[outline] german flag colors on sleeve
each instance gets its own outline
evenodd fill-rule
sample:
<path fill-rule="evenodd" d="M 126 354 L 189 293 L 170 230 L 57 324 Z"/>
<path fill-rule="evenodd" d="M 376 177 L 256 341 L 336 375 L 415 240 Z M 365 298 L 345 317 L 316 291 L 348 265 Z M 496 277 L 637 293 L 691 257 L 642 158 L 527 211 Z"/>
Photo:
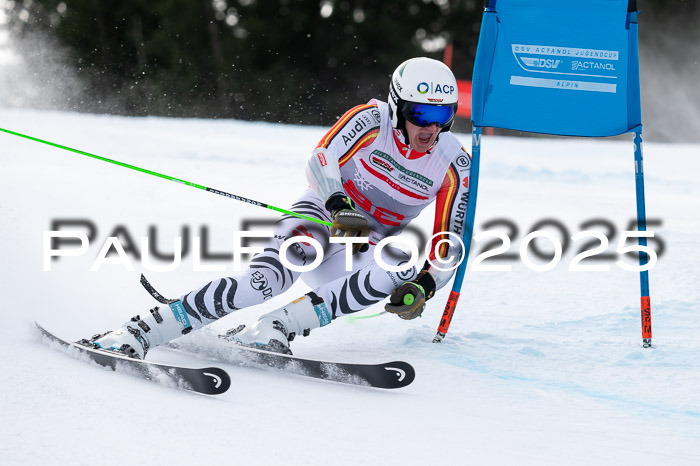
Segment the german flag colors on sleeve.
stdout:
<path fill-rule="evenodd" d="M 468 172 L 460 174 L 460 172 L 454 164 L 451 164 L 444 178 L 436 199 L 436 209 L 434 221 L 433 235 L 443 232 L 450 232 L 462 236 L 464 231 L 468 197 L 469 179 Z M 433 238 L 430 257 L 431 261 L 435 259 L 435 247 L 438 242 L 443 239 L 447 239 L 446 235 L 440 235 Z M 448 245 L 443 242 L 438 253 L 441 258 L 446 257 L 448 253 L 447 249 Z"/>

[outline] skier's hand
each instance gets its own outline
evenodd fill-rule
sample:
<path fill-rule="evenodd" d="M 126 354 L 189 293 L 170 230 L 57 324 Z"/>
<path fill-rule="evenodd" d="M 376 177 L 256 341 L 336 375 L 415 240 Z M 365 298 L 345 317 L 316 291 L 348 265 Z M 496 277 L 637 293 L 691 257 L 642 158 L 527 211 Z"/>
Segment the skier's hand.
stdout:
<path fill-rule="evenodd" d="M 385 310 L 396 315 L 405 320 L 410 320 L 420 316 L 425 308 L 426 301 L 433 297 L 436 287 L 435 281 L 427 271 L 422 271 L 414 281 L 406 282 L 392 292 L 390 298 L 390 302 L 385 305 Z"/>
<path fill-rule="evenodd" d="M 330 211 L 333 222 L 331 228 L 331 236 L 336 237 L 365 237 L 369 236 L 369 223 L 363 214 L 355 210 L 347 196 L 342 193 L 336 193 L 329 198 L 325 204 L 326 208 Z M 356 243 L 352 246 L 354 254 L 358 252 L 366 252 L 369 248 L 369 243 Z"/>

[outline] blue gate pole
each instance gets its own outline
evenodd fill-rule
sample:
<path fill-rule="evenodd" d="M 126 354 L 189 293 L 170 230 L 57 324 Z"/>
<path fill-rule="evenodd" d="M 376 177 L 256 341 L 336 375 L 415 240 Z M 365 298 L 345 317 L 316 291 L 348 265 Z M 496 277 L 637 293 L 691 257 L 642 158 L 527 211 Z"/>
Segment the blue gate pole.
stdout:
<path fill-rule="evenodd" d="M 467 265 L 473 233 L 475 213 L 477 200 L 478 182 L 480 159 L 480 149 L 482 128 L 476 126 L 472 121 L 472 152 L 468 196 L 468 201 L 463 238 L 464 247 L 462 253 L 463 260 L 457 269 L 454 280 L 452 289 L 444 310 L 443 315 L 432 343 L 440 343 L 446 335 L 457 305 Z"/>
<path fill-rule="evenodd" d="M 641 129 L 634 132 L 635 181 L 636 187 L 637 225 L 637 231 L 646 231 L 646 218 L 644 188 L 644 179 L 642 141 Z M 652 346 L 652 336 L 651 315 L 648 271 L 641 271 L 640 276 L 641 298 L 641 316 L 643 347 L 648 348 Z M 639 251 L 639 262 L 640 266 L 646 265 L 648 261 L 648 256 L 645 252 Z M 647 237 L 638 237 L 638 245 L 647 247 Z"/>

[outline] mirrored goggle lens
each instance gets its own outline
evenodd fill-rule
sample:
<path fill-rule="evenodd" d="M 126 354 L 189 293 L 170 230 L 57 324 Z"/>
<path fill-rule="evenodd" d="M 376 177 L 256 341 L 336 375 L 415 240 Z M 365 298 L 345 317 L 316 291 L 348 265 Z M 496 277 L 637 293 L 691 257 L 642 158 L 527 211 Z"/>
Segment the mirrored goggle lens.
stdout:
<path fill-rule="evenodd" d="M 438 126 L 443 127 L 450 123 L 454 117 L 456 109 L 456 105 L 436 105 L 424 104 L 408 103 L 404 106 L 403 115 L 406 120 L 419 127 L 426 127 L 435 122 Z"/>

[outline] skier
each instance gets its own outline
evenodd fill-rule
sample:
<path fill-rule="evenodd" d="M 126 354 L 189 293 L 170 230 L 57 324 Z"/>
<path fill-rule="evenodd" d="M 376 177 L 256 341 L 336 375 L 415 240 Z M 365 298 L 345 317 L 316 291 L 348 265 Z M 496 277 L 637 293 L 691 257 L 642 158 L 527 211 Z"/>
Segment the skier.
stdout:
<path fill-rule="evenodd" d="M 436 291 L 448 283 L 454 271 L 446 270 L 460 258 L 460 247 L 438 242 L 445 236 L 434 236 L 431 258 L 419 272 L 413 267 L 397 272 L 385 270 L 374 259 L 374 246 L 383 238 L 397 234 L 428 205 L 436 201 L 434 233 L 451 232 L 461 237 L 467 208 L 470 167 L 470 157 L 450 131 L 457 107 L 458 95 L 456 80 L 447 65 L 432 59 L 420 57 L 405 61 L 395 70 L 391 79 L 388 103 L 373 99 L 346 112 L 325 135 L 307 159 L 306 174 L 310 187 L 292 205 L 291 211 L 332 223 L 331 227 L 285 214 L 276 224 L 273 238 L 264 251 L 254 256 L 247 270 L 235 276 L 215 280 L 185 295 L 165 308 L 155 308 L 145 315 L 135 317 L 118 329 L 81 342 L 88 345 L 120 352 L 143 360 L 149 349 L 206 325 L 237 310 L 258 304 L 287 290 L 302 274 L 282 265 L 279 246 L 291 236 L 304 236 L 307 241 L 294 243 L 287 251 L 288 262 L 301 266 L 313 263 L 317 253 L 310 241 L 317 240 L 325 250 L 323 260 L 317 268 L 304 273 L 304 280 L 313 290 L 283 307 L 263 315 L 252 326 L 241 325 L 227 332 L 227 338 L 239 344 L 290 354 L 289 343 L 298 335 L 308 336 L 310 330 L 330 324 L 335 318 L 362 310 L 391 295 L 385 309 L 403 319 L 419 317 Z M 391 246 L 383 248 L 381 257 L 386 264 L 394 266 L 408 263 L 409 255 Z M 329 242 L 331 237 L 344 237 L 359 241 L 352 244 L 352 271 L 346 271 L 346 244 Z M 437 268 L 434 264 L 436 258 L 443 260 Z"/>

